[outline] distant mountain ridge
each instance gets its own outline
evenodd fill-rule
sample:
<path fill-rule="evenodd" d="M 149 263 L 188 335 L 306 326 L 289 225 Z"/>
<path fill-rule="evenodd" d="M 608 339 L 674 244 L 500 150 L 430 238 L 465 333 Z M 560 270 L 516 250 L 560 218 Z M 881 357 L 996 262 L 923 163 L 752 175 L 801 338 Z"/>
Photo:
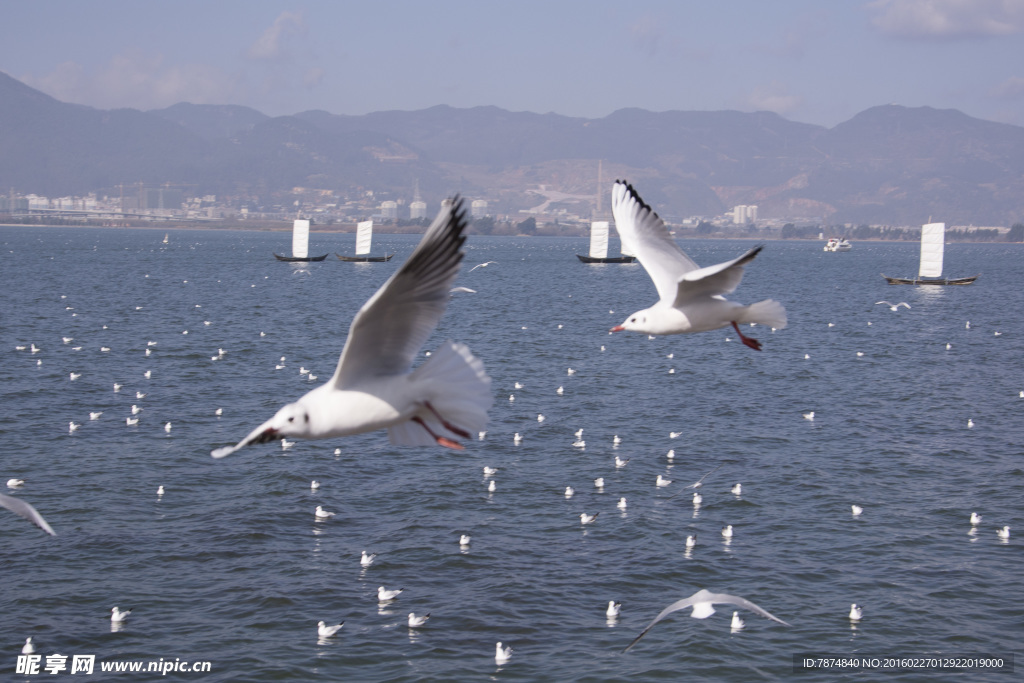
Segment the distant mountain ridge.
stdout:
<path fill-rule="evenodd" d="M 283 201 L 294 186 L 328 189 L 352 197 L 371 189 L 380 198 L 410 199 L 415 182 L 429 203 L 455 192 L 488 199 L 493 211 L 509 214 L 542 203 L 535 190 L 539 185 L 580 197 L 595 194 L 598 159 L 603 161 L 606 188 L 615 177 L 628 177 L 665 216 L 716 215 L 736 204 L 758 204 L 760 216 L 855 223 L 919 224 L 930 218 L 958 224 L 1009 225 L 1024 218 L 1024 128 L 971 118 L 958 111 L 888 105 L 871 108 L 830 129 L 791 121 L 772 113 L 619 110 L 601 119 L 507 111 L 494 107 L 454 108 L 441 105 L 418 111 L 383 111 L 356 117 L 311 111 L 273 118 L 245 106 L 180 104 L 146 112 L 128 109 L 104 111 L 58 101 L 0 72 L 0 189 L 57 196 L 79 194 L 142 182 L 191 185 L 200 194 L 244 196 L 265 204 Z"/>

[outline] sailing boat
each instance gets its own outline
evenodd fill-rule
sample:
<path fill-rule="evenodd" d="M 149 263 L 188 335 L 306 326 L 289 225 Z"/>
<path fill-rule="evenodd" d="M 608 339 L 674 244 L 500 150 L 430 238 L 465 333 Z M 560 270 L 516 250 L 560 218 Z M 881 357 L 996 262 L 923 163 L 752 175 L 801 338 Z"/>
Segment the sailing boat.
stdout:
<path fill-rule="evenodd" d="M 323 261 L 328 254 L 312 257 L 308 256 L 308 242 L 310 221 L 306 219 L 296 219 L 293 224 L 292 257 L 281 256 L 274 252 L 274 256 L 280 261 L 297 262 Z"/>
<path fill-rule="evenodd" d="M 584 263 L 634 263 L 637 257 L 623 253 L 620 257 L 608 257 L 609 221 L 591 221 L 590 247 L 588 256 L 577 254 L 577 258 Z"/>
<path fill-rule="evenodd" d="M 919 274 L 917 278 L 896 278 L 882 275 L 890 285 L 902 284 L 919 285 L 970 285 L 977 279 L 978 275 L 960 278 L 942 278 L 944 251 L 944 239 L 945 223 L 930 223 L 922 226 Z"/>
<path fill-rule="evenodd" d="M 356 245 L 355 256 L 344 256 L 336 254 L 339 260 L 351 262 L 382 262 L 390 260 L 394 254 L 379 256 L 369 256 L 371 248 L 373 227 L 373 220 L 359 222 L 357 226 Z"/>

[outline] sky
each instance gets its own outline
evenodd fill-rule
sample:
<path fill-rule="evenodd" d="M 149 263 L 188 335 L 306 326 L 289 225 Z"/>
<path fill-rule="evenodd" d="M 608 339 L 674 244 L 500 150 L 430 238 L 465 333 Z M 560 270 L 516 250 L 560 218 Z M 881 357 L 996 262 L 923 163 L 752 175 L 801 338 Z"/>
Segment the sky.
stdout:
<path fill-rule="evenodd" d="M 491 105 L 509 110 L 599 119 L 619 109 L 772 111 L 790 120 L 832 127 L 873 106 L 889 104 L 956 109 L 978 118 L 1024 126 L 1024 0 L 564 0 L 298 0 L 293 2 L 261 0 L 0 0 L 0 71 L 58 99 L 99 108 L 158 109 L 180 102 L 246 105 L 274 117 L 315 109 L 354 115 L 386 110 L 418 110 L 441 104 L 460 108 Z"/>

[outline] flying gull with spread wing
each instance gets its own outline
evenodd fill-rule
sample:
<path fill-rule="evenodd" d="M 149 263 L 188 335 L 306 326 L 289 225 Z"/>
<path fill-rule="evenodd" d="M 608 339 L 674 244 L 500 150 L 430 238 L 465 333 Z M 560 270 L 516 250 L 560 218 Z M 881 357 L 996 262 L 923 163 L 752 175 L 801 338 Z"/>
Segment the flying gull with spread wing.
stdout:
<path fill-rule="evenodd" d="M 421 347 L 436 328 L 450 298 L 449 292 L 465 253 L 461 251 L 467 221 L 464 201 L 458 197 L 445 205 L 407 261 L 361 308 L 352 321 L 336 370 L 329 381 L 284 407 L 234 446 L 218 448 L 210 454 L 220 459 L 243 447 L 288 438 L 324 439 L 386 429 L 392 444 L 410 446 L 437 445 L 462 450 L 457 438 L 466 438 L 485 427 L 492 398 L 483 363 L 463 344 L 447 341 L 414 371 L 411 366 Z"/>
<path fill-rule="evenodd" d="M 760 351 L 761 342 L 740 332 L 738 324 L 755 323 L 781 329 L 787 325 L 785 308 L 776 301 L 769 299 L 750 305 L 744 305 L 727 300 L 724 295 L 733 292 L 740 284 L 744 266 L 755 258 L 763 247 L 757 246 L 734 260 L 701 268 L 674 241 L 662 220 L 640 197 L 633 187 L 624 181 L 615 181 L 612 194 L 612 211 L 624 251 L 635 254 L 656 286 L 660 299 L 655 305 L 632 314 L 621 324 L 612 328 L 612 332 L 626 330 L 652 335 L 664 335 L 709 331 L 732 325 L 744 345 Z"/>

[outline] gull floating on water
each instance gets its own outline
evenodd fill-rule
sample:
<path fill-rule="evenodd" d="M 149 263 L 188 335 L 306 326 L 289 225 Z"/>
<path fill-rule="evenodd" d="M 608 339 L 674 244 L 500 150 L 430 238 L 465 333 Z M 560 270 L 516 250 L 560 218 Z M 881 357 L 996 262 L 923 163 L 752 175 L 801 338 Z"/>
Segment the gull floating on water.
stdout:
<path fill-rule="evenodd" d="M 730 630 L 735 631 L 742 630 L 745 624 L 745 623 L 739 616 L 738 611 L 734 611 L 730 625 Z"/>
<path fill-rule="evenodd" d="M 70 420 L 69 425 L 69 433 L 74 433 L 80 426 L 80 424 Z"/>
<path fill-rule="evenodd" d="M 861 607 L 854 603 L 855 604 L 851 604 L 851 608 L 848 616 L 851 621 L 858 621 L 862 619 L 863 612 Z"/>
<path fill-rule="evenodd" d="M 387 590 L 384 586 L 379 586 L 377 594 L 378 600 L 382 602 L 390 601 L 396 599 L 400 593 L 404 591 L 404 589 Z"/>
<path fill-rule="evenodd" d="M 465 534 L 461 534 L 459 543 L 461 547 L 465 547 L 470 545 L 471 541 L 471 536 Z"/>
<path fill-rule="evenodd" d="M 513 650 L 510 646 L 505 648 L 502 647 L 502 642 L 496 642 L 495 659 L 496 665 L 501 665 L 507 663 L 511 657 Z"/>
<path fill-rule="evenodd" d="M 32 637 L 27 637 L 25 643 L 21 649 L 22 654 L 32 654 L 35 652 L 35 648 L 32 642 Z"/>
<path fill-rule="evenodd" d="M 692 607 L 691 617 L 699 619 L 709 618 L 715 611 L 713 604 L 731 604 L 754 612 L 760 615 L 787 626 L 789 625 L 752 602 L 741 597 L 728 594 L 718 594 L 702 589 L 689 597 L 682 599 L 673 603 L 660 612 L 654 619 L 622 652 L 629 651 L 652 627 L 669 614 L 675 611 L 689 607 Z"/>
<path fill-rule="evenodd" d="M 906 302 L 900 302 L 896 304 L 891 303 L 884 300 L 882 301 L 875 302 L 875 305 L 882 304 L 888 306 L 890 310 L 894 312 L 898 311 L 899 307 L 903 306 L 909 309 L 912 307 Z"/>
<path fill-rule="evenodd" d="M 859 505 L 853 504 L 851 506 L 852 516 L 858 516 L 863 513 L 863 508 Z"/>
<path fill-rule="evenodd" d="M 567 498 L 571 498 L 574 494 L 574 489 L 570 486 L 565 487 L 564 496 Z"/>
<path fill-rule="evenodd" d="M 585 525 L 593 523 L 597 517 L 600 513 L 599 512 L 591 515 L 586 513 L 580 513 L 581 524 Z"/>
<path fill-rule="evenodd" d="M 804 413 L 802 414 L 803 418 L 807 420 L 812 421 L 814 420 L 815 415 L 814 411 L 809 411 L 811 412 Z"/>
<path fill-rule="evenodd" d="M 617 603 L 609 599 L 608 605 L 606 609 L 606 616 L 611 617 L 615 617 L 619 615 L 621 607 L 621 603 Z"/>
<path fill-rule="evenodd" d="M 693 548 L 696 544 L 696 535 L 688 535 L 685 542 L 685 548 Z"/>
<path fill-rule="evenodd" d="M 1010 536 L 1010 528 L 1008 525 L 996 530 L 997 534 L 1000 539 L 1004 540 L 1009 540 Z"/>
<path fill-rule="evenodd" d="M 322 620 L 318 622 L 318 636 L 322 638 L 327 638 L 336 634 L 343 626 L 344 622 L 334 625 L 329 626 Z"/>
<path fill-rule="evenodd" d="M 18 488 L 25 484 L 25 480 L 17 478 L 10 478 L 6 483 L 9 488 Z"/>
<path fill-rule="evenodd" d="M 414 615 L 416 613 L 410 612 L 408 618 L 408 628 L 415 628 L 423 626 L 429 618 L 430 614 L 428 613 L 424 615 L 420 616 Z"/>
<path fill-rule="evenodd" d="M 360 563 L 362 567 L 369 567 L 373 562 L 377 553 L 369 554 L 363 549 L 360 559 Z"/>
<path fill-rule="evenodd" d="M 498 471 L 498 469 L 493 467 L 487 466 L 483 466 L 483 473 L 485 477 L 494 476 Z"/>
<path fill-rule="evenodd" d="M 320 482 L 316 480 L 312 480 L 310 486 L 311 490 L 316 490 L 320 488 Z"/>
<path fill-rule="evenodd" d="M 94 421 L 99 419 L 100 417 L 103 413 L 103 411 L 97 411 L 95 412 L 91 412 L 89 413 L 90 419 Z"/>
<path fill-rule="evenodd" d="M 694 492 L 693 494 L 692 503 L 694 507 L 699 507 L 702 502 L 702 497 L 700 493 Z"/>
<path fill-rule="evenodd" d="M 761 343 L 741 333 L 738 324 L 754 322 L 780 329 L 786 327 L 786 313 L 782 304 L 770 299 L 747 306 L 725 300 L 724 295 L 734 291 L 742 279 L 743 267 L 757 256 L 763 247 L 755 247 L 736 259 L 701 269 L 678 245 L 657 214 L 641 199 L 632 186 L 622 181 L 616 181 L 612 193 L 612 210 L 620 240 L 629 253 L 634 253 L 654 283 L 661 300 L 653 306 L 632 314 L 621 324 L 612 328 L 612 332 L 626 330 L 658 335 L 702 332 L 732 326 L 746 346 L 760 351 Z"/>
<path fill-rule="evenodd" d="M 730 539 L 733 537 L 733 525 L 728 525 L 723 528 L 721 533 L 723 538 Z"/>
<path fill-rule="evenodd" d="M 0 494 L 0 506 L 5 508 L 31 522 L 47 533 L 53 536 L 57 535 L 46 521 L 36 509 L 28 503 L 18 498 L 4 494 Z M 19 481 L 25 483 L 21 480 L 10 480 L 7 486 L 11 486 L 10 481 Z"/>
<path fill-rule="evenodd" d="M 121 610 L 115 605 L 111 610 L 111 622 L 118 623 L 125 621 L 130 614 L 132 613 L 132 609 L 125 610 Z"/>
<path fill-rule="evenodd" d="M 982 520 L 982 516 L 975 512 L 972 512 L 970 516 L 970 521 L 971 525 L 975 525 L 975 526 L 980 524 Z"/>
<path fill-rule="evenodd" d="M 622 468 L 626 466 L 630 460 L 630 458 L 624 459 L 620 458 L 619 456 L 615 456 L 614 460 L 616 468 Z"/>
<path fill-rule="evenodd" d="M 656 487 L 666 487 L 672 483 L 672 481 L 665 478 L 663 475 L 659 474 L 656 479 Z"/>
<path fill-rule="evenodd" d="M 315 510 L 315 517 L 318 519 L 327 519 L 336 515 L 336 513 L 325 510 L 323 507 L 318 505 Z"/>
<path fill-rule="evenodd" d="M 742 491 L 742 487 L 741 483 L 737 483 L 732 487 L 731 492 L 732 494 L 736 496 L 740 496 Z"/>
<path fill-rule="evenodd" d="M 625 510 L 627 507 L 627 501 L 625 497 L 620 497 L 619 502 L 618 500 L 617 507 L 620 509 Z"/>
<path fill-rule="evenodd" d="M 210 454 L 218 459 L 246 446 L 280 439 L 287 436 L 314 439 L 350 435 L 387 428 L 391 444 L 412 446 L 437 445 L 461 450 L 455 437 L 467 438 L 485 425 L 492 400 L 489 381 L 482 364 L 465 345 L 447 341 L 422 365 L 410 372 L 413 360 L 440 320 L 450 299 L 448 291 L 458 272 L 467 222 L 464 201 L 457 196 L 437 217 L 409 258 L 362 307 L 354 319 L 332 379 L 279 411 L 233 447 L 218 448 Z"/>
<path fill-rule="evenodd" d="M 603 488 L 605 483 L 603 477 L 599 477 L 594 480 L 594 484 L 596 488 Z"/>

